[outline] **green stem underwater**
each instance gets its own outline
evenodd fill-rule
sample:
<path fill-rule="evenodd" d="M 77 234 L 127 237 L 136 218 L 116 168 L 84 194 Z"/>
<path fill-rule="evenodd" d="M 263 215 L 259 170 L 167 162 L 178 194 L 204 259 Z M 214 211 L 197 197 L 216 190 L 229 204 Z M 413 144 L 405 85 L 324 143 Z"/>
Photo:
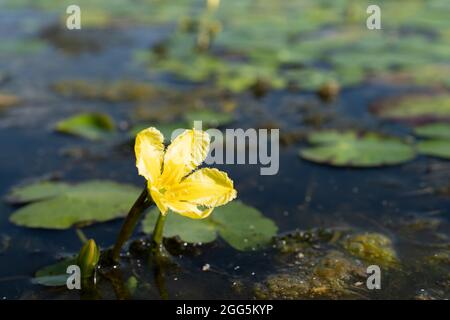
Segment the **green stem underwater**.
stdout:
<path fill-rule="evenodd" d="M 146 186 L 140 195 L 131 208 L 128 214 L 117 238 L 116 242 L 112 251 L 111 257 L 114 262 L 118 262 L 120 254 L 121 249 L 124 244 L 130 237 L 133 232 L 138 221 L 143 212 L 153 203 L 148 197 L 148 191 Z"/>

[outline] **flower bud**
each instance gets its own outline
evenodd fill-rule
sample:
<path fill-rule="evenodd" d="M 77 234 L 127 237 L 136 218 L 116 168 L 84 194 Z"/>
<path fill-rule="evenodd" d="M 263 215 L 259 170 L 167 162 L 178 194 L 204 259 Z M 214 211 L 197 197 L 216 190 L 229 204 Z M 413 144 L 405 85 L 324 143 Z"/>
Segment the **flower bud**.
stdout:
<path fill-rule="evenodd" d="M 91 277 L 94 273 L 96 267 L 100 257 L 100 251 L 94 240 L 90 238 L 83 246 L 78 254 L 77 263 L 80 268 L 82 278 L 86 278 Z"/>

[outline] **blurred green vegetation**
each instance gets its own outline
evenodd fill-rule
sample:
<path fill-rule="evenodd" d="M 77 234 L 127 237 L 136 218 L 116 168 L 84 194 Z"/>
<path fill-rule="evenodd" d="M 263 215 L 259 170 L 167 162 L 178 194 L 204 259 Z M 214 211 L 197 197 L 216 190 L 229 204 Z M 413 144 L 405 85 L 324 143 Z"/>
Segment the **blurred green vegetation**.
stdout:
<path fill-rule="evenodd" d="M 307 90 L 315 90 L 332 80 L 344 86 L 351 86 L 373 77 L 429 86 L 450 86 L 450 68 L 447 63 L 450 52 L 450 22 L 448 18 L 450 5 L 447 0 L 378 1 L 381 11 L 381 30 L 367 30 L 366 25 L 368 1 L 342 0 L 264 1 L 258 0 L 220 1 L 217 7 L 207 6 L 207 1 L 201 0 L 171 2 L 155 0 L 125 1 L 121 0 L 95 1 L 80 0 L 76 3 L 81 7 L 83 28 L 107 28 L 112 26 L 173 25 L 172 32 L 160 43 L 149 51 L 138 50 L 135 55 L 137 61 L 150 64 L 152 72 L 168 72 L 180 78 L 197 82 L 212 80 L 218 87 L 238 92 L 253 86 L 263 84 L 267 87 L 278 88 L 294 85 Z M 12 8 L 23 8 L 28 7 L 55 12 L 65 19 L 65 9 L 72 1 L 30 0 L 9 1 L 5 3 Z"/>

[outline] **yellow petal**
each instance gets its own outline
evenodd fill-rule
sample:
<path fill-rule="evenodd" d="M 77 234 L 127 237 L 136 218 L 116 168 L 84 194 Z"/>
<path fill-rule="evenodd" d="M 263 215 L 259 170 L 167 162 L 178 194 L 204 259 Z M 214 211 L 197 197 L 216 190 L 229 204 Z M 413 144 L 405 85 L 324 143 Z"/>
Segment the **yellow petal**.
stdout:
<path fill-rule="evenodd" d="M 194 204 L 209 207 L 214 207 L 223 205 L 236 198 L 237 193 L 233 186 L 233 182 L 226 173 L 216 169 L 208 168 L 203 168 L 191 174 L 180 183 L 167 190 L 165 196 L 168 200 L 175 199 L 179 201 L 185 201 Z"/>
<path fill-rule="evenodd" d="M 181 215 L 194 219 L 202 219 L 207 217 L 210 215 L 214 208 L 199 209 L 197 205 L 191 203 L 180 201 L 175 201 L 173 202 L 168 202 L 167 204 L 170 209 L 175 212 Z"/>
<path fill-rule="evenodd" d="M 207 208 L 199 213 L 195 212 L 188 212 L 190 211 L 184 212 L 179 212 L 179 214 L 190 218 L 193 219 L 204 219 L 208 217 L 214 209 L 215 208 Z"/>
<path fill-rule="evenodd" d="M 205 160 L 209 149 L 210 139 L 208 134 L 204 131 L 192 129 L 193 130 L 187 130 L 175 138 L 167 149 L 164 158 L 164 166 L 160 185 L 167 188 L 180 182 L 182 178 L 191 172 Z"/>
<path fill-rule="evenodd" d="M 163 196 L 156 188 L 151 186 L 149 182 L 148 184 L 148 188 L 152 199 L 162 214 L 165 215 L 167 212 L 168 208 L 166 204 Z"/>
<path fill-rule="evenodd" d="M 162 164 L 164 153 L 164 143 L 163 145 L 164 138 L 160 131 L 155 128 L 151 127 L 139 132 L 136 137 L 135 146 L 136 164 L 139 174 L 145 177 L 152 185 L 161 175 Z"/>

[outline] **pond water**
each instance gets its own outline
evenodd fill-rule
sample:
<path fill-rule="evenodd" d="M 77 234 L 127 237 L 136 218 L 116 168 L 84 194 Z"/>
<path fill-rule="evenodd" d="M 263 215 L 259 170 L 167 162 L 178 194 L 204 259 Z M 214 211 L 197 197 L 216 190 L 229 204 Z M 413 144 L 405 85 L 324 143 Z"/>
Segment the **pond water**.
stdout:
<path fill-rule="evenodd" d="M 393 12 L 397 2 L 386 7 L 383 29 L 373 36 L 365 27 L 367 5 L 351 1 L 296 1 L 292 4 L 256 1 L 253 8 L 247 1 L 226 5 L 221 3 L 213 17 L 207 16 L 204 1 L 180 1 L 179 6 L 162 4 L 157 1 L 98 3 L 81 2 L 80 7 L 90 22 L 89 26 L 70 31 L 65 28 L 65 7 L 45 1 L 8 1 L 0 5 L 0 94 L 11 94 L 21 99 L 18 105 L 3 107 L 0 98 L 0 193 L 5 199 L 12 187 L 40 180 L 59 180 L 72 183 L 95 179 L 107 179 L 140 187 L 145 183 L 137 173 L 129 129 L 136 124 L 174 122 L 192 108 L 220 110 L 232 114 L 234 120 L 222 128 L 279 128 L 281 138 L 279 172 L 271 176 L 260 176 L 258 165 L 217 165 L 233 179 L 239 200 L 257 209 L 278 226 L 278 235 L 266 246 L 257 250 L 238 251 L 221 238 L 206 244 L 188 244 L 176 239 L 166 239 L 166 244 L 173 256 L 174 264 L 158 270 L 142 248 L 141 240 L 147 237 L 138 227 L 118 269 L 99 277 L 97 288 L 91 292 L 70 291 L 64 286 L 43 286 L 32 282 L 35 272 L 79 251 L 81 243 L 75 227 L 64 230 L 20 227 L 10 222 L 10 217 L 19 206 L 0 201 L 0 299 L 68 298 L 139 299 L 289 298 L 294 299 L 334 298 L 369 299 L 450 299 L 450 160 L 422 155 L 398 165 L 363 168 L 305 161 L 298 152 L 309 146 L 306 135 L 321 129 L 375 131 L 409 140 L 414 139 L 410 122 L 389 121 L 370 111 L 373 105 L 392 97 L 402 97 L 425 93 L 430 96 L 447 93 L 450 82 L 449 66 L 450 40 L 448 18 L 450 8 L 445 1 L 412 1 L 397 20 Z M 256 88 L 234 90 L 232 82 L 255 72 L 237 68 L 236 73 L 195 79 L 191 72 L 214 74 L 216 67 L 195 65 L 184 44 L 193 38 L 177 31 L 185 24 L 201 30 L 201 22 L 213 29 L 215 20 L 221 23 L 221 29 L 209 50 L 213 56 L 229 62 L 241 61 L 257 69 L 276 64 L 276 70 L 302 67 L 309 72 L 358 68 L 367 72 L 363 79 L 345 79 L 342 73 L 318 75 L 308 78 L 305 72 L 294 76 L 302 79 L 299 84 L 278 86 L 274 80 L 285 76 L 281 73 L 263 70 L 252 81 L 263 87 L 262 94 L 255 96 Z M 54 127 L 58 121 L 81 112 L 107 113 L 119 126 L 114 138 L 95 141 L 55 132 Z M 94 88 L 99 83 L 125 81 L 149 85 L 156 90 L 148 99 L 108 96 L 104 93 L 88 96 L 86 88 Z M 103 249 L 113 246 L 123 218 L 78 228 Z M 173 57 L 194 70 L 184 70 L 147 57 L 156 47 L 174 51 Z M 365 285 L 366 266 L 377 264 L 382 267 L 382 290 L 368 290 Z M 66 95 L 55 89 L 55 84 L 80 78 L 87 85 Z M 322 98 L 315 92 L 335 81 L 340 84 L 339 94 L 329 99 Z M 339 64 L 350 51 L 345 48 L 362 50 L 373 64 L 369 72 L 361 55 Z M 283 53 L 272 54 L 277 47 L 293 54 L 283 63 L 275 62 Z M 380 55 L 394 54 L 389 48 L 398 44 L 398 56 L 382 59 Z M 274 23 L 273 31 L 262 21 L 267 13 Z M 242 10 L 249 15 L 249 22 L 234 13 Z M 429 52 L 424 51 L 420 41 L 430 41 Z M 430 75 L 419 76 L 424 67 L 431 67 Z M 374 251 L 363 251 L 375 240 Z M 354 20 L 347 20 L 348 12 L 355 12 Z M 367 36 L 355 35 L 359 27 Z M 421 5 L 429 9 L 419 16 Z M 330 65 L 327 54 L 336 55 Z M 358 236 L 366 237 L 354 247 Z M 258 63 L 248 62 L 248 54 Z M 342 31 L 348 24 L 354 29 Z"/>

